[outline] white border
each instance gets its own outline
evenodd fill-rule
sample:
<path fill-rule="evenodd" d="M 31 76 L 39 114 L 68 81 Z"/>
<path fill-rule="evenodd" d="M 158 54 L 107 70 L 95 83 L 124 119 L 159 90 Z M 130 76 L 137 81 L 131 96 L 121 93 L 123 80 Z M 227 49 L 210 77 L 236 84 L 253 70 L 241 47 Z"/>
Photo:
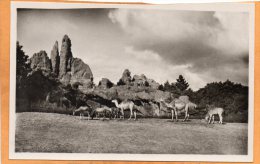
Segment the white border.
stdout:
<path fill-rule="evenodd" d="M 253 139 L 254 107 L 254 20 L 254 16 L 255 8 L 254 4 L 240 4 L 236 3 L 214 4 L 187 4 L 163 5 L 138 5 L 100 4 L 61 3 L 40 2 L 11 2 L 11 36 L 10 72 L 10 110 L 9 123 L 10 127 L 9 134 L 9 159 L 29 159 L 52 160 L 114 160 L 137 161 L 206 161 L 229 162 L 253 162 Z M 165 10 L 169 9 L 174 10 L 221 11 L 225 11 L 234 12 L 241 11 L 249 13 L 249 31 L 250 29 L 249 38 L 249 104 L 248 141 L 248 155 L 196 155 L 174 154 L 112 154 L 68 153 L 15 153 L 15 121 L 16 117 L 15 112 L 15 99 L 16 73 L 16 51 L 17 29 L 17 8 L 32 8 L 59 9 L 82 8 L 129 8 L 152 9 L 158 9 Z"/>
<path fill-rule="evenodd" d="M 245 0 L 126 0 L 123 2 L 136 3 L 142 3 L 159 4 L 168 4 L 185 3 L 214 3 L 218 2 L 216 3 L 223 2 L 245 2 Z M 122 2 L 122 0 L 82 0 L 80 1 L 95 2 Z M 260 0 L 247 0 L 247 2 L 253 2 L 260 1 Z M 76 0 L 67 0 L 70 1 L 78 1 Z"/>

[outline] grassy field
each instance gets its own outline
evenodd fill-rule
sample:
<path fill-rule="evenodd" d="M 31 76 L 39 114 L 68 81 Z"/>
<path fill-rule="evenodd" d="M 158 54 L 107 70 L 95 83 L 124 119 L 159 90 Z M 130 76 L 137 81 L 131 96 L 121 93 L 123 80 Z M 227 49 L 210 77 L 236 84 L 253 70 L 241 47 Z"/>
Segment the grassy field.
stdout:
<path fill-rule="evenodd" d="M 75 116 L 49 113 L 17 113 L 16 127 L 15 146 L 17 152 L 46 152 L 101 153 L 134 153 L 186 154 L 247 154 L 247 131 L 248 127 L 246 123 L 229 123 L 222 125 L 217 124 L 209 125 L 201 120 L 192 120 L 189 122 L 172 122 L 167 119 L 140 119 L 136 121 L 132 120 L 86 120 L 88 119 L 81 120 Z"/>

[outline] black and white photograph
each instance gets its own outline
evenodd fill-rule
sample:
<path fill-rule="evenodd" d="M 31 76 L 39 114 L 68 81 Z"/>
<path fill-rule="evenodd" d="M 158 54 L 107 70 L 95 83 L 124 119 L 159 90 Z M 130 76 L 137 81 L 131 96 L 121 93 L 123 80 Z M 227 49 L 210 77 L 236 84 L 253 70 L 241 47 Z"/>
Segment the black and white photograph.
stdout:
<path fill-rule="evenodd" d="M 190 161 L 251 161 L 253 156 L 253 103 L 254 29 L 253 4 L 217 4 L 135 5 L 104 5 L 48 3 L 31 3 L 13 2 L 12 11 L 11 70 L 10 117 L 10 159 L 48 159 L 91 160 Z"/>

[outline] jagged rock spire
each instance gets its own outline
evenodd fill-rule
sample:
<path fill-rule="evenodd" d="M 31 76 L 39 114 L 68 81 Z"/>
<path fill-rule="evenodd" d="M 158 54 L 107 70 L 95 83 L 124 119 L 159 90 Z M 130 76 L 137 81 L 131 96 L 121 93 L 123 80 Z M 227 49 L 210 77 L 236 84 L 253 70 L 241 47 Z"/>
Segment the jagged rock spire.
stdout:
<path fill-rule="evenodd" d="M 57 75 L 59 74 L 60 59 L 58 45 L 58 41 L 56 41 L 52 49 L 51 54 L 52 71 L 54 73 Z"/>
<path fill-rule="evenodd" d="M 125 84 L 130 84 L 131 82 L 131 72 L 127 69 L 125 69 L 122 76 L 121 81 Z"/>
<path fill-rule="evenodd" d="M 62 40 L 60 52 L 60 55 L 59 52 L 58 44 L 57 40 L 52 48 L 50 58 L 48 56 L 46 52 L 45 51 L 41 51 L 38 53 L 34 54 L 32 58 L 30 59 L 31 61 L 31 68 L 35 70 L 39 69 L 45 71 L 43 72 L 48 74 L 47 75 L 51 73 L 55 74 L 57 79 L 59 79 L 61 83 L 65 84 L 65 85 L 77 83 L 83 84 L 78 88 L 81 90 L 86 90 L 92 87 L 93 87 L 93 75 L 91 70 L 89 66 L 82 60 L 77 58 L 73 58 L 71 50 L 71 42 L 70 38 L 66 35 L 65 35 Z"/>
<path fill-rule="evenodd" d="M 62 40 L 60 55 L 60 60 L 59 75 L 60 77 L 64 75 L 67 72 L 71 70 L 71 63 L 73 56 L 72 57 L 71 46 L 71 41 L 69 37 L 67 36 L 69 35 L 65 35 Z"/>

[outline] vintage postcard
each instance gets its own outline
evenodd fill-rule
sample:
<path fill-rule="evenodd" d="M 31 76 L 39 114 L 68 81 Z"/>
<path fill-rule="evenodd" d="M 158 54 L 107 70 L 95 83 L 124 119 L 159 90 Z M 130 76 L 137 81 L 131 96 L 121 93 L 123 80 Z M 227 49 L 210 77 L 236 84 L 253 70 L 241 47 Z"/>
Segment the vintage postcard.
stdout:
<path fill-rule="evenodd" d="M 200 161 L 249 162 L 253 160 L 254 70 L 254 4 L 225 3 L 213 4 L 145 5 L 57 3 L 12 2 L 11 23 L 10 86 L 10 112 L 9 159 L 77 160 L 116 160 L 139 161 Z"/>

